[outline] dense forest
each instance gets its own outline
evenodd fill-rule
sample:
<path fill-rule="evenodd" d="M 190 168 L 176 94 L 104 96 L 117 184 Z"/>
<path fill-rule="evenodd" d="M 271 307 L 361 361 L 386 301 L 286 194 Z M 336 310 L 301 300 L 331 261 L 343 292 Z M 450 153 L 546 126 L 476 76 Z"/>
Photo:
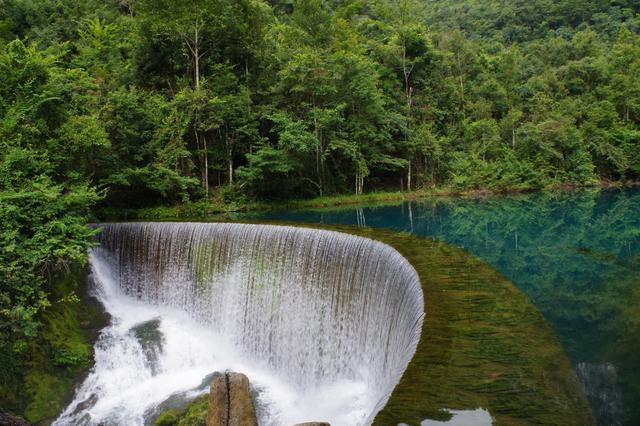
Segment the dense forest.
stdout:
<path fill-rule="evenodd" d="M 193 0 L 0 0 L 0 361 L 3 384 L 31 355 L 31 346 L 41 330 L 42 316 L 54 303 L 72 303 L 78 299 L 71 294 L 57 301 L 50 298 L 53 275 L 85 260 L 94 232 L 87 225 L 97 208 L 145 207 L 208 200 L 285 199 L 370 191 L 446 187 L 453 191 L 481 189 L 507 191 L 637 180 L 640 175 L 640 3 L 636 0 L 299 0 Z M 61 368 L 79 361 L 70 348 L 54 353 Z"/>

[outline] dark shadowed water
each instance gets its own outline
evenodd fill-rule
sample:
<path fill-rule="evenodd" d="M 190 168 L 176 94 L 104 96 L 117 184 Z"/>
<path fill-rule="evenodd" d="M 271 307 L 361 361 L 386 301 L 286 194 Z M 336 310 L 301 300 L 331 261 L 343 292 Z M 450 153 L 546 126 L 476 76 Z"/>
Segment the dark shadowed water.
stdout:
<path fill-rule="evenodd" d="M 552 193 L 542 193 L 477 200 L 442 198 L 385 206 L 328 210 L 276 212 L 260 215 L 261 219 L 361 225 L 393 229 L 437 238 L 464 248 L 499 270 L 530 297 L 552 326 L 573 364 L 591 404 L 594 414 L 602 425 L 640 425 L 640 189 Z"/>

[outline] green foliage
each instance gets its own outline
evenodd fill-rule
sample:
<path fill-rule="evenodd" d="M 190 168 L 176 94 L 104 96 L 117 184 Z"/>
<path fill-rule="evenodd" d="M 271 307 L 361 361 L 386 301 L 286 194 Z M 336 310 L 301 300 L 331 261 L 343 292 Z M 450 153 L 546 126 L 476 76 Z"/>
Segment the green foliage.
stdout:
<path fill-rule="evenodd" d="M 616 33 L 621 27 L 638 29 L 638 20 L 637 16 L 638 4 L 637 0 L 605 1 L 577 0 L 547 0 L 525 1 L 471 0 L 463 1 L 443 0 L 428 0 L 425 8 L 427 22 L 439 29 L 454 27 L 462 28 L 474 36 L 495 39 L 509 43 L 526 41 L 538 38 L 542 38 L 551 33 L 559 34 L 570 37 L 578 28 L 588 25 L 592 25 L 604 34 Z"/>
<path fill-rule="evenodd" d="M 162 412 L 156 419 L 154 423 L 157 426 L 205 426 L 208 408 L 209 394 L 205 394 L 195 399 L 189 403 L 185 409 L 179 410 L 170 409 Z"/>
<path fill-rule="evenodd" d="M 97 334 L 97 330 L 104 325 L 105 321 L 97 302 L 86 297 L 85 290 L 80 287 L 84 281 L 85 269 L 75 265 L 67 272 L 57 274 L 52 280 L 55 285 L 50 297 L 51 303 L 42 316 L 42 328 L 38 336 L 31 344 L 23 366 L 24 381 L 17 394 L 26 405 L 24 409 L 25 418 L 36 424 L 45 423 L 58 416 L 73 391 L 78 376 L 87 371 L 92 361 L 92 349 L 91 342 Z M 76 291 L 81 297 L 75 296 Z"/>
<path fill-rule="evenodd" d="M 166 410 L 159 415 L 156 419 L 154 423 L 157 426 L 173 426 L 177 424 L 180 414 L 177 410 Z"/>
<path fill-rule="evenodd" d="M 32 422 L 39 422 L 48 419 L 54 419 L 59 412 L 61 407 L 62 397 L 61 390 L 68 388 L 69 384 L 69 380 L 36 370 L 33 370 L 26 374 L 24 384 L 28 390 L 28 398 L 30 402 L 29 406 L 24 411 L 25 418 Z"/>
<path fill-rule="evenodd" d="M 88 114 L 83 100 L 93 86 L 86 73 L 59 65 L 69 50 L 64 43 L 43 48 L 16 40 L 6 44 L 0 51 L 0 169 L 0 343 L 2 357 L 0 400 L 3 406 L 21 408 L 32 422 L 56 415 L 73 382 L 69 372 L 85 368 L 91 356 L 91 349 L 76 322 L 77 316 L 65 306 L 78 303 L 72 287 L 64 294 L 60 294 L 56 277 L 85 262 L 95 232 L 87 226 L 91 206 L 101 197 L 90 182 L 88 173 L 92 154 L 110 145 L 100 122 L 94 114 Z M 46 349 L 37 348 L 41 344 L 46 345 Z"/>
<path fill-rule="evenodd" d="M 0 159 L 1 180 L 0 185 L 0 274 L 3 283 L 0 301 L 0 314 L 5 325 L 0 335 L 4 345 L 10 342 L 16 352 L 20 352 L 25 348 L 23 339 L 35 336 L 39 323 L 37 319 L 38 312 L 49 305 L 46 289 L 47 279 L 50 275 L 72 263 L 84 261 L 93 233 L 86 225 L 88 206 L 97 199 L 96 193 L 85 185 L 81 184 L 66 187 L 52 182 L 50 178 L 42 173 L 48 166 L 47 162 L 31 151 L 18 148 L 6 149 Z"/>
<path fill-rule="evenodd" d="M 4 44 L 2 58 L 2 138 L 17 144 L 30 139 L 47 150 L 57 176 L 88 179 L 89 183 L 107 189 L 103 207 L 140 207 L 208 198 L 224 187 L 229 199 L 304 197 L 402 187 L 453 185 L 460 189 L 520 190 L 557 185 L 590 185 L 599 180 L 634 180 L 639 178 L 640 64 L 637 6 L 634 2 L 586 1 L 485 2 L 417 1 L 276 2 L 274 9 L 257 0 L 215 0 L 187 6 L 183 3 L 142 1 L 103 5 L 87 0 L 75 5 L 65 1 L 54 7 L 12 0 L 0 16 Z M 64 31 L 59 25 L 72 17 L 77 20 Z M 46 17 L 59 15 L 61 21 L 47 25 Z"/>
<path fill-rule="evenodd" d="M 208 408 L 209 394 L 200 397 L 191 402 L 187 408 L 185 412 L 178 421 L 177 426 L 204 426 Z"/>
<path fill-rule="evenodd" d="M 98 198 L 96 191 L 71 171 L 59 170 L 38 135 L 54 134 L 56 130 L 48 122 L 62 122 L 66 117 L 61 110 L 42 108 L 43 103 L 51 99 L 50 94 L 55 77 L 51 68 L 45 70 L 48 54 L 25 48 L 17 41 L 0 61 L 5 62 L 13 53 L 13 61 L 22 56 L 21 67 L 14 67 L 15 84 L 21 85 L 29 93 L 3 97 L 3 114 L 0 131 L 11 135 L 11 139 L 0 139 L 0 265 L 0 276 L 3 284 L 0 302 L 0 315 L 5 325 L 0 333 L 3 344 L 9 340 L 17 352 L 22 351 L 24 341 L 18 336 L 33 337 L 38 328 L 37 312 L 49 305 L 45 287 L 48 276 L 71 263 L 84 261 L 93 233 L 86 225 L 90 207 Z M 67 172 L 74 178 L 59 179 L 58 175 Z M 24 105 L 30 98 L 36 105 Z M 19 110 L 25 111 L 18 116 L 13 115 Z M 24 119 L 27 114 L 32 116 L 29 121 Z"/>

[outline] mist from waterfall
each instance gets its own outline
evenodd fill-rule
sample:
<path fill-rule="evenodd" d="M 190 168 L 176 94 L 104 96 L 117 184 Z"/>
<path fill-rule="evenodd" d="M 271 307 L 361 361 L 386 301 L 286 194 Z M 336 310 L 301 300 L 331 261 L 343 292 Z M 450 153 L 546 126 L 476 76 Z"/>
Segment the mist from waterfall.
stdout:
<path fill-rule="evenodd" d="M 78 389 L 75 398 L 55 424 L 147 424 L 159 410 L 207 391 L 212 374 L 230 370 L 243 372 L 250 378 L 256 398 L 260 425 L 289 425 L 305 421 L 328 421 L 333 425 L 369 425 L 390 395 L 414 353 L 420 337 L 424 305 L 419 279 L 411 265 L 394 249 L 373 240 L 335 232 L 299 228 L 262 225 L 182 223 L 105 224 L 99 236 L 100 246 L 90 253 L 91 276 L 97 295 L 113 318 L 110 326 L 103 330 L 95 348 L 95 367 Z"/>

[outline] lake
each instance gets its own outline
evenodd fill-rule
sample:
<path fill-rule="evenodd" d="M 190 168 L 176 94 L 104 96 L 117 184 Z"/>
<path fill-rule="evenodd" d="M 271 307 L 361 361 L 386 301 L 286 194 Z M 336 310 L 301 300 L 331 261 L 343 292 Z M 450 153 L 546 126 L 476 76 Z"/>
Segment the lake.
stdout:
<path fill-rule="evenodd" d="M 354 225 L 386 228 L 435 238 L 463 248 L 498 270 L 528 295 L 553 328 L 571 361 L 580 379 L 599 425 L 640 425 L 640 188 L 630 189 L 598 191 L 550 192 L 472 199 L 440 197 L 391 205 L 274 212 L 260 214 L 259 219 Z"/>

